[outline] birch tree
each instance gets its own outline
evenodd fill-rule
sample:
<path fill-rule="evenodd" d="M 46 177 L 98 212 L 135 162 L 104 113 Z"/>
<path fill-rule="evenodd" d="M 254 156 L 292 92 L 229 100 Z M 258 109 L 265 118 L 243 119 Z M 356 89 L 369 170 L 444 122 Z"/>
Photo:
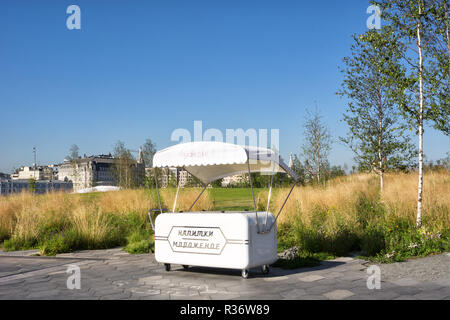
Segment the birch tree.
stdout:
<path fill-rule="evenodd" d="M 406 124 L 400 122 L 397 101 L 402 98 L 404 90 L 409 86 L 409 82 L 405 75 L 405 68 L 398 62 L 401 58 L 400 51 L 397 45 L 397 40 L 390 27 L 384 27 L 382 31 L 372 30 L 362 35 L 353 37 L 354 43 L 351 48 L 351 56 L 344 58 L 345 68 L 341 70 L 344 75 L 342 87 L 338 94 L 349 99 L 348 108 L 344 116 L 344 120 L 350 128 L 346 137 L 339 138 L 354 152 L 356 161 L 360 170 L 375 172 L 379 175 L 381 192 L 384 185 L 384 172 L 390 168 L 403 169 L 411 166 L 414 155 L 414 149 L 406 132 L 407 128 Z"/>
<path fill-rule="evenodd" d="M 429 6 L 427 18 L 428 27 L 425 31 L 425 39 L 429 44 L 427 48 L 429 52 L 430 61 L 429 70 L 430 75 L 428 77 L 432 84 L 430 87 L 431 91 L 428 94 L 431 106 L 430 110 L 435 113 L 430 115 L 434 120 L 433 124 L 435 129 L 441 130 L 445 135 L 450 135 L 450 4 L 448 0 L 429 0 Z"/>
<path fill-rule="evenodd" d="M 447 20 L 448 18 L 448 9 L 443 9 L 448 3 L 444 0 L 377 0 L 371 2 L 379 6 L 382 12 L 382 18 L 388 21 L 405 49 L 401 52 L 404 63 L 410 70 L 410 78 L 413 82 L 409 90 L 405 91 L 405 97 L 402 101 L 400 110 L 417 133 L 419 139 L 418 148 L 418 195 L 416 225 L 420 227 L 422 222 L 423 176 L 423 145 L 424 121 L 430 120 L 433 126 L 445 133 L 448 126 L 448 88 L 444 84 L 449 73 L 439 71 L 438 62 L 440 55 L 436 53 L 436 42 L 432 41 L 435 28 L 434 22 L 437 16 L 441 16 L 442 10 L 447 10 Z M 442 4 L 442 8 L 437 8 L 434 4 Z"/>

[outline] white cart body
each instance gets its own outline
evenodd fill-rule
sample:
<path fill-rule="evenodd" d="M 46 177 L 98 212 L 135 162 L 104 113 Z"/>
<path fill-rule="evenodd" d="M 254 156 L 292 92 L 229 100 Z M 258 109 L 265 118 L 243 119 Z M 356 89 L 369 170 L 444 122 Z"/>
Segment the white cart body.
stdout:
<path fill-rule="evenodd" d="M 175 145 L 155 153 L 153 160 L 156 175 L 156 168 L 182 168 L 200 180 L 205 187 L 186 213 L 176 213 L 176 205 L 180 184 L 178 187 L 171 213 L 164 213 L 158 191 L 159 214 L 156 219 L 154 227 L 150 211 L 149 215 L 155 234 L 155 257 L 157 261 L 166 264 L 166 270 L 170 270 L 170 264 L 174 264 L 238 269 L 242 269 L 244 278 L 248 275 L 248 269 L 259 266 L 263 266 L 263 271 L 268 272 L 268 266 L 277 260 L 277 250 L 276 221 L 294 187 L 298 177 L 280 158 L 278 154 L 269 149 L 242 146 L 219 142 L 194 142 Z M 257 211 L 250 174 L 249 174 L 254 207 L 254 212 L 189 212 L 210 183 L 216 180 L 229 176 L 254 172 L 265 172 L 272 175 L 266 212 Z M 294 178 L 294 183 L 284 203 L 276 216 L 269 212 L 270 198 L 274 173 L 281 171 L 287 173 Z"/>
<path fill-rule="evenodd" d="M 277 259 L 277 247 L 276 226 L 266 233 L 258 233 L 255 212 L 235 212 L 231 213 L 203 212 L 194 212 L 192 213 L 167 213 L 161 214 L 156 218 L 155 245 L 155 257 L 157 261 L 162 263 L 237 269 L 247 269 L 259 266 L 273 264 Z M 265 222 L 265 212 L 259 212 L 258 218 L 261 225 Z M 270 213 L 267 220 L 270 224 L 274 223 L 275 217 Z"/>

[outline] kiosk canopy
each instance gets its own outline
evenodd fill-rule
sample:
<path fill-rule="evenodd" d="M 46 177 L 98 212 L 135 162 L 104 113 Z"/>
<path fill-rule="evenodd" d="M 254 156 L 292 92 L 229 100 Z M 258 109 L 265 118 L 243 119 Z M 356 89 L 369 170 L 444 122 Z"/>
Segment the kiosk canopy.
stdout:
<path fill-rule="evenodd" d="M 243 146 L 227 143 L 220 142 L 200 141 L 179 144 L 156 152 L 153 158 L 153 167 L 158 168 L 172 167 L 183 168 L 206 184 L 219 179 L 229 176 L 251 172 L 264 172 L 271 174 L 278 172 L 285 172 L 297 181 L 298 177 L 280 158 L 279 154 L 270 149 L 247 146 Z"/>

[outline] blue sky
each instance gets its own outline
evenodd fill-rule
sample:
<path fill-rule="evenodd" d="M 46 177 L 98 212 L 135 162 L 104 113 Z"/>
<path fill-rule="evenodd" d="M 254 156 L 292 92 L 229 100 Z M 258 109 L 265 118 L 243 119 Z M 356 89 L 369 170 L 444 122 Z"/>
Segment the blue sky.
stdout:
<path fill-rule="evenodd" d="M 0 172 L 9 172 L 15 167 L 33 164 L 32 147 L 37 146 L 39 164 L 61 163 L 72 144 L 78 144 L 81 154 L 95 154 L 111 152 L 114 143 L 121 139 L 130 149 L 136 149 L 150 137 L 160 149 L 171 145 L 170 136 L 174 129 L 185 128 L 193 132 L 193 120 L 203 120 L 203 128 L 232 129 L 280 129 L 280 146 L 282 157 L 287 158 L 290 152 L 297 153 L 302 142 L 302 124 L 306 108 L 312 109 L 317 104 L 336 142 L 330 155 L 331 164 L 352 164 L 352 152 L 336 141 L 348 131 L 341 119 L 347 103 L 335 95 L 342 80 L 338 67 L 349 52 L 352 34 L 365 32 L 366 27 L 368 0 L 330 1 L 287 1 L 219 0 L 87 1 L 75 0 L 33 1 L 0 1 Z M 429 159 L 441 159 L 450 148 L 450 140 L 442 134 L 427 127 L 425 134 L 425 153 Z M 66 7 L 76 3 L 81 9 L 81 30 L 68 30 L 66 26 Z"/>

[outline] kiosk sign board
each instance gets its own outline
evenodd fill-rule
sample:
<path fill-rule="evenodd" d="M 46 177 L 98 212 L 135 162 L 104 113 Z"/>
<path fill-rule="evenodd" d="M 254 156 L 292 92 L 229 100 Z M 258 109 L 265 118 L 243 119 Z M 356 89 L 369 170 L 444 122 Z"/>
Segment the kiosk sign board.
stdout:
<path fill-rule="evenodd" d="M 226 240 L 220 228 L 216 227 L 192 227 L 174 226 L 171 230 L 168 239 L 173 252 L 190 253 L 209 254 L 220 255 L 226 244 Z"/>

